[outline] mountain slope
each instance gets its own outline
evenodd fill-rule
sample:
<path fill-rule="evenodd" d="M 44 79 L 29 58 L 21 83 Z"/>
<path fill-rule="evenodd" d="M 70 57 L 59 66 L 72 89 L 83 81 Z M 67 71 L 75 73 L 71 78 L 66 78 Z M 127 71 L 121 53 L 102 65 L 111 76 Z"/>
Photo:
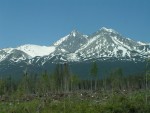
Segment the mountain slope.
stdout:
<path fill-rule="evenodd" d="M 70 34 L 62 38 L 55 43 L 53 44 L 58 50 L 62 50 L 62 52 L 64 52 L 73 53 L 86 43 L 87 43 L 87 37 L 89 36 L 85 35 L 84 35 L 80 33 L 76 30 L 73 30 Z"/>
<path fill-rule="evenodd" d="M 150 51 L 150 49 L 148 45 L 144 44 L 144 45 L 132 40 L 128 38 L 125 38 L 115 31 L 111 29 L 103 28 L 101 29 L 95 33 L 94 33 L 90 36 L 87 38 L 89 39 L 87 43 L 74 53 L 79 54 L 82 58 L 83 59 L 102 58 L 111 57 L 122 58 L 126 58 L 131 59 L 136 57 L 140 58 L 145 56 L 146 51 Z M 148 48 L 146 49 L 144 48 L 142 49 L 139 48 L 144 46 Z M 142 54 L 140 53 L 144 51 L 144 54 Z"/>
<path fill-rule="evenodd" d="M 0 62 L 4 60 L 11 52 L 13 49 L 14 48 L 8 48 L 4 49 L 1 49 L 0 52 Z"/>
<path fill-rule="evenodd" d="M 13 49 L 10 54 L 8 54 L 5 58 L 5 60 L 13 62 L 19 62 L 23 61 L 27 59 L 30 59 L 32 57 L 22 51 L 15 49 Z"/>
<path fill-rule="evenodd" d="M 26 59 L 30 59 L 35 57 L 38 56 L 42 57 L 48 55 L 53 52 L 55 51 L 55 47 L 53 46 L 48 46 L 50 47 L 45 46 L 41 46 L 37 45 L 25 44 L 27 45 L 23 45 L 16 48 L 11 48 L 1 49 L 0 52 L 0 61 L 2 61 L 6 59 L 7 57 L 13 55 L 11 54 L 16 54 L 16 50 L 17 52 L 17 54 L 25 54 L 27 55 L 23 55 L 27 57 Z M 23 56 L 22 59 L 25 59 Z"/>

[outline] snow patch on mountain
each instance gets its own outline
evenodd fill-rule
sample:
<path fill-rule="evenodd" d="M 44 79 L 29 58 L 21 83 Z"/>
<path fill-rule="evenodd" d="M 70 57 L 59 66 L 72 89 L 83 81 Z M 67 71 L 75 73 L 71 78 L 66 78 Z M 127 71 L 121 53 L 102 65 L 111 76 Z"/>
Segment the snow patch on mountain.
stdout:
<path fill-rule="evenodd" d="M 44 46 L 32 45 L 29 44 L 21 46 L 15 49 L 20 50 L 26 53 L 32 57 L 39 56 L 43 56 L 48 55 L 53 52 L 55 51 L 55 47 L 51 46 L 50 47 Z"/>
<path fill-rule="evenodd" d="M 18 58 L 14 57 L 11 58 L 10 61 L 17 62 L 22 61 L 27 59 L 26 56 L 22 55 L 24 56 Z"/>
<path fill-rule="evenodd" d="M 8 48 L 0 50 L 0 61 L 4 60 L 13 50 L 13 48 Z"/>
<path fill-rule="evenodd" d="M 0 55 L 0 61 L 2 61 L 6 56 L 7 55 L 4 54 Z"/>
<path fill-rule="evenodd" d="M 82 46 L 81 47 L 81 48 L 74 52 L 77 53 L 81 51 L 87 47 L 92 43 L 98 39 L 99 37 L 100 36 L 96 36 L 91 39 L 87 41 L 87 43 Z"/>
<path fill-rule="evenodd" d="M 62 38 L 56 42 L 55 41 L 54 46 L 56 46 L 60 45 L 63 41 L 68 40 L 66 39 L 70 36 L 68 35 Z"/>
<path fill-rule="evenodd" d="M 99 30 L 102 31 L 104 31 L 112 33 L 117 33 L 118 35 L 118 32 L 114 31 L 116 30 L 105 28 L 107 27 L 103 27 Z"/>
<path fill-rule="evenodd" d="M 141 45 L 147 45 L 147 44 L 140 41 L 136 42 Z"/>
<path fill-rule="evenodd" d="M 128 45 L 122 44 L 124 43 L 120 41 L 116 38 L 118 37 L 112 37 L 112 39 L 116 45 L 124 47 L 124 51 L 126 47 L 127 49 L 132 50 Z"/>
<path fill-rule="evenodd" d="M 6 48 L 2 50 L 9 54 L 9 53 L 13 52 L 11 51 L 15 49 L 13 48 Z"/>
<path fill-rule="evenodd" d="M 71 62 L 77 61 L 81 60 L 80 59 L 77 54 L 73 53 L 71 53 L 67 55 L 67 60 Z"/>

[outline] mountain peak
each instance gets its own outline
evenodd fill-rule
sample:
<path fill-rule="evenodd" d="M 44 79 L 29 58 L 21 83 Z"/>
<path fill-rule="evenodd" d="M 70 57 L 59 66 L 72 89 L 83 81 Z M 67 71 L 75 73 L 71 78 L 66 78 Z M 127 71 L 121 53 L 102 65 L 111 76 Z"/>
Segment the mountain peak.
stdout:
<path fill-rule="evenodd" d="M 75 29 L 72 31 L 71 31 L 70 35 L 75 37 L 76 36 L 79 34 L 82 34 L 80 32 Z"/>
<path fill-rule="evenodd" d="M 109 28 L 103 27 L 99 30 L 102 31 L 104 31 L 112 33 L 118 33 L 114 30 Z"/>

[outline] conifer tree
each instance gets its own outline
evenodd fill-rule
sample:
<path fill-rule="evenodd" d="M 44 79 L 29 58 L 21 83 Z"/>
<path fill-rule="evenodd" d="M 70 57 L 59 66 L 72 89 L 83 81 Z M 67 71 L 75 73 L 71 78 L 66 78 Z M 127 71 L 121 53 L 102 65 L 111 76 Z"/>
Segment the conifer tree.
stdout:
<path fill-rule="evenodd" d="M 98 71 L 98 67 L 95 61 L 92 65 L 90 72 L 93 79 L 94 77 L 95 81 L 95 91 L 97 88 L 97 83 Z M 91 90 L 92 88 L 92 78 L 91 80 Z"/>
<path fill-rule="evenodd" d="M 147 105 L 148 95 L 148 86 L 150 79 L 150 59 L 148 59 L 146 63 L 146 70 L 145 83 L 146 96 L 145 101 L 146 99 L 146 103 Z"/>
<path fill-rule="evenodd" d="M 67 63 L 65 63 L 64 66 L 64 91 L 69 91 L 69 81 L 70 75 L 69 68 Z"/>

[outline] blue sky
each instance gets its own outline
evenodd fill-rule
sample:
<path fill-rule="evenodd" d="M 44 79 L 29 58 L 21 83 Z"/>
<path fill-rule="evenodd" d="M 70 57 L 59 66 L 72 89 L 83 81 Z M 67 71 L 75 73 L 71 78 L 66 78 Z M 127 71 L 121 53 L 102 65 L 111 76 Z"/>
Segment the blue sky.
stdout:
<path fill-rule="evenodd" d="M 105 26 L 105 27 L 114 29 L 123 35 L 123 36 L 131 38 L 135 40 L 138 40 L 146 42 L 150 42 L 150 0 L 0 0 L 0 48 L 11 47 L 15 47 L 24 44 L 50 45 L 57 40 L 62 37 L 66 35 L 74 29 L 76 29 L 81 32 L 85 34 L 90 34 L 96 31 L 102 27 Z"/>

